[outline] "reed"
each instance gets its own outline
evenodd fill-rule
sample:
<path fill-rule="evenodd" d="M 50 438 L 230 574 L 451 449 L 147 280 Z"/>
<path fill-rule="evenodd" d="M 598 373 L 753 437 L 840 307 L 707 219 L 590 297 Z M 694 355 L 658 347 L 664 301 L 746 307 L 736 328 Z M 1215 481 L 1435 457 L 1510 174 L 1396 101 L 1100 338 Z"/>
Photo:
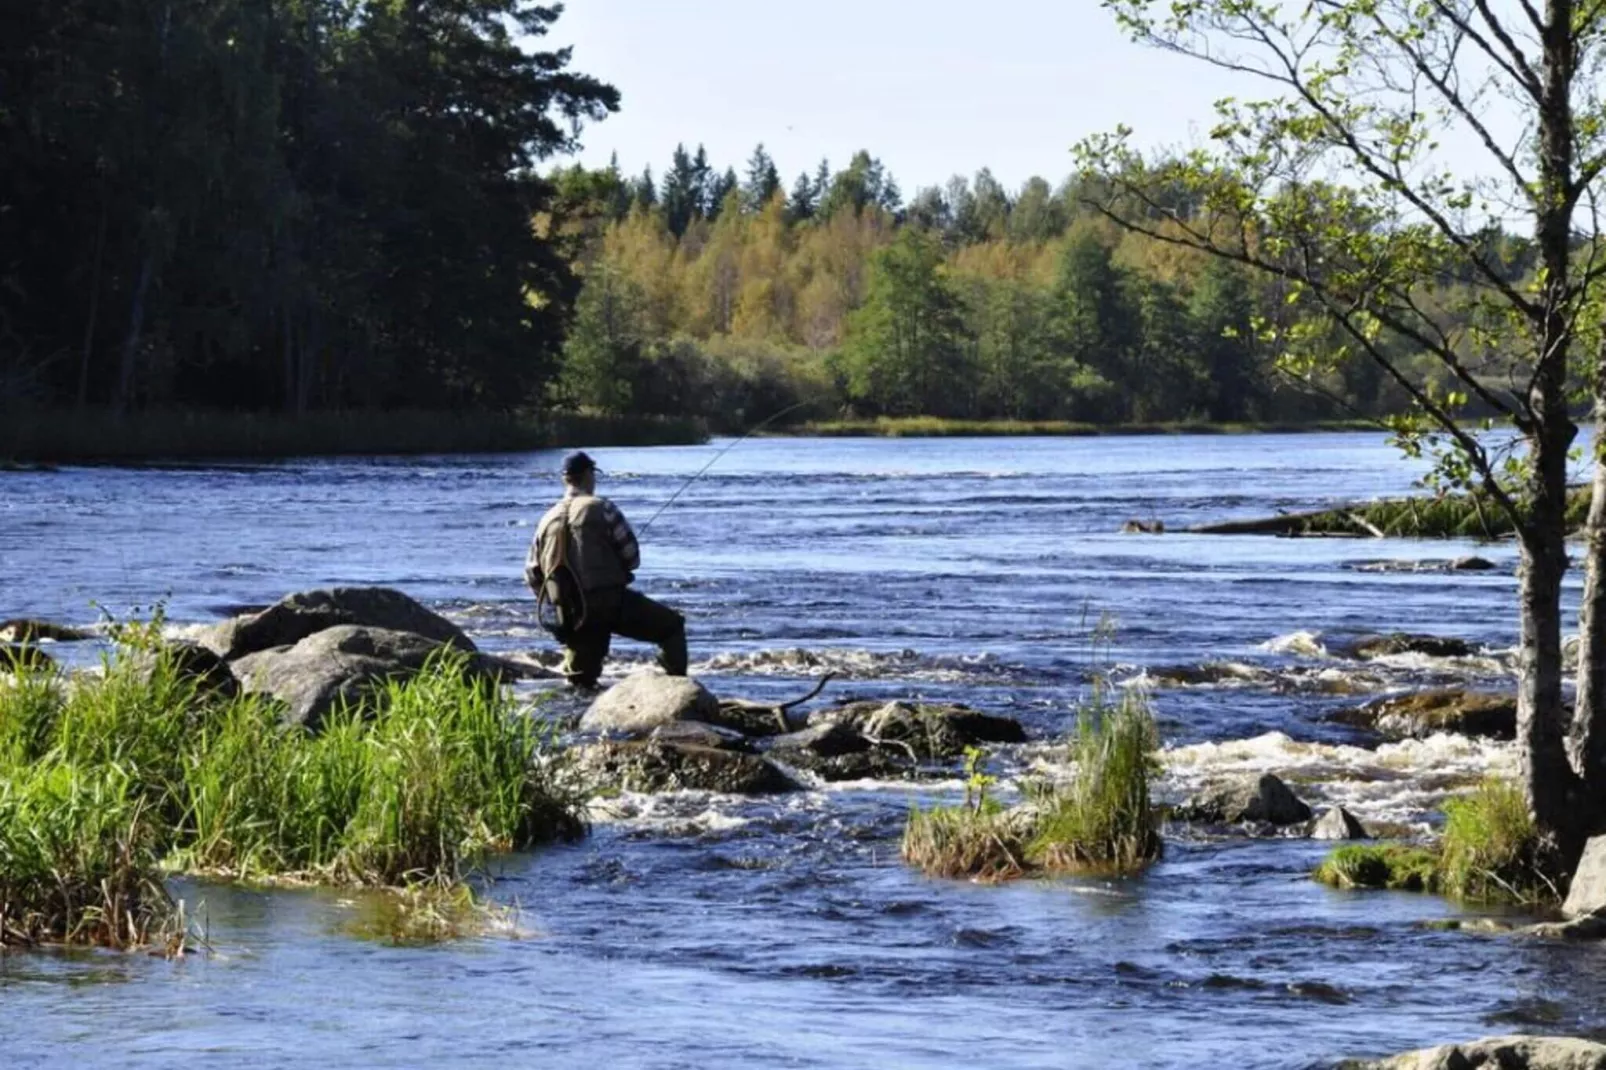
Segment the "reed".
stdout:
<path fill-rule="evenodd" d="M 1434 892 L 1440 890 L 1439 855 L 1434 849 L 1397 843 L 1352 844 L 1339 847 L 1320 864 L 1313 875 L 1319 882 L 1346 889 L 1377 889 Z"/>
<path fill-rule="evenodd" d="M 1472 793 L 1446 801 L 1443 808 L 1446 820 L 1440 847 L 1440 878 L 1445 893 L 1455 898 L 1472 901 L 1500 901 L 1532 904 L 1560 898 L 1546 876 L 1540 841 L 1521 789 L 1508 781 L 1486 780 Z"/>
<path fill-rule="evenodd" d="M 1025 838 L 1015 814 L 994 802 L 986 801 L 976 805 L 912 810 L 906 824 L 901 845 L 902 857 L 930 876 L 949 878 L 972 878 L 986 883 L 1016 878 L 1026 873 Z"/>

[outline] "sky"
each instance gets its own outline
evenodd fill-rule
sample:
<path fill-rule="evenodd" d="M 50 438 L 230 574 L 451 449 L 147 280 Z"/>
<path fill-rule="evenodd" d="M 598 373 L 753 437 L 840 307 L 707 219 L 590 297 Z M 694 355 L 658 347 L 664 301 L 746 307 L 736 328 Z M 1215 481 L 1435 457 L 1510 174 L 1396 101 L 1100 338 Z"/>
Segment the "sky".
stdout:
<path fill-rule="evenodd" d="M 1079 139 L 1126 123 L 1149 148 L 1187 146 L 1203 139 L 1213 120 L 1212 102 L 1234 90 L 1226 76 L 1195 61 L 1129 42 L 1097 0 L 814 0 L 804 5 L 753 0 L 570 0 L 544 45 L 572 45 L 574 69 L 614 84 L 622 93 L 621 112 L 584 130 L 580 161 L 600 168 L 616 152 L 622 169 L 636 175 L 648 163 L 661 178 L 676 144 L 706 144 L 712 163 L 742 170 L 756 143 L 766 144 L 787 185 L 826 156 L 837 170 L 861 147 L 882 159 L 907 195 L 987 167 L 1010 190 L 1037 174 L 1056 184 L 1074 170 L 1071 148 Z"/>

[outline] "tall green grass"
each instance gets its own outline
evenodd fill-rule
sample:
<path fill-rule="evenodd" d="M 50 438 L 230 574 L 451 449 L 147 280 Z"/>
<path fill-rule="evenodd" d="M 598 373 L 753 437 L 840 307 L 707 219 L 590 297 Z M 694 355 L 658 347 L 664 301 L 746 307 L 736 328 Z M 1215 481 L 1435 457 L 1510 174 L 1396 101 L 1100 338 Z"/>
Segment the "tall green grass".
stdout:
<path fill-rule="evenodd" d="M 258 695 L 222 700 L 182 676 L 168 654 L 149 649 L 107 661 L 102 675 L 67 679 L 25 671 L 0 686 L 0 933 L 4 943 L 72 942 L 125 946 L 171 932 L 177 909 L 162 887 L 162 875 L 173 870 L 254 879 L 285 877 L 330 883 L 455 888 L 486 855 L 581 835 L 583 796 L 537 724 L 514 708 L 505 690 L 467 674 L 466 656 L 446 650 L 412 680 L 389 685 L 332 715 L 320 735 L 282 723 L 277 708 Z"/>
<path fill-rule="evenodd" d="M 1315 880 L 1343 888 L 1368 888 L 1433 892 L 1461 901 L 1537 904 L 1559 900 L 1556 886 L 1550 881 L 1541 842 L 1520 788 L 1508 782 L 1487 780 L 1471 793 L 1448 799 L 1442 808 L 1445 818 L 1443 833 L 1436 845 L 1424 846 L 1392 843 L 1348 845 L 1337 848 L 1314 871 Z"/>
<path fill-rule="evenodd" d="M 972 770 L 971 788 L 962 806 L 913 810 L 906 824 L 902 844 L 903 857 L 929 875 L 997 880 L 1038 872 L 1135 873 L 1160 857 L 1162 848 L 1149 790 L 1157 769 L 1158 733 L 1146 694 L 1128 689 L 1113 703 L 1101 687 L 1078 709 L 1077 727 L 1068 747 L 1076 773 L 1068 784 L 1035 792 L 1024 806 L 1009 811 L 987 798 L 984 789 L 992 780 Z"/>
<path fill-rule="evenodd" d="M 1321 513 L 1305 519 L 1299 529 L 1306 534 L 1351 534 L 1379 532 L 1389 537 L 1493 539 L 1511 534 L 1514 528 L 1509 516 L 1484 493 L 1447 495 L 1429 498 L 1392 499 Z M 1572 490 L 1568 496 L 1565 522 L 1569 531 L 1582 527 L 1589 507 L 1589 489 Z M 1357 518 L 1365 523 L 1358 526 Z"/>

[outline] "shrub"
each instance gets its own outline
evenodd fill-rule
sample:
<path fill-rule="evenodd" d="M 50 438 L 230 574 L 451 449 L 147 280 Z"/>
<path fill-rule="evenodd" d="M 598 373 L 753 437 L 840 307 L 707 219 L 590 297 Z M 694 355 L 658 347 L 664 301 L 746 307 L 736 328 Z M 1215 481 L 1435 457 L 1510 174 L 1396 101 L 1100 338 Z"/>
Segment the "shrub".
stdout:
<path fill-rule="evenodd" d="M 1508 782 L 1488 780 L 1470 794 L 1448 800 L 1443 807 L 1446 819 L 1441 846 L 1441 875 L 1445 892 L 1455 898 L 1477 901 L 1504 900 L 1533 903 L 1556 896 L 1555 888 L 1545 879 L 1540 856 L 1540 842 L 1521 789 Z"/>
<path fill-rule="evenodd" d="M 1024 842 L 1016 816 L 995 802 L 984 801 L 977 805 L 912 810 L 906 825 L 902 842 L 902 857 L 929 875 L 950 878 L 969 877 L 988 882 L 1012 879 L 1026 872 Z"/>

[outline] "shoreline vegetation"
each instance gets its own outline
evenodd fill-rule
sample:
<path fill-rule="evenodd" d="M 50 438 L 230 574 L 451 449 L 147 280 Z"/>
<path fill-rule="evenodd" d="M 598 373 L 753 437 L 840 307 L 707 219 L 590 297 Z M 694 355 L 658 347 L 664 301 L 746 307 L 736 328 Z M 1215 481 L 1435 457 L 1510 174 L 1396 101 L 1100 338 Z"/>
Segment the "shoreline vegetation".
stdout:
<path fill-rule="evenodd" d="M 282 722 L 278 709 L 254 695 L 224 695 L 183 672 L 178 658 L 148 627 L 105 661 L 103 673 L 66 677 L 18 663 L 0 682 L 0 917 L 0 948 L 69 945 L 154 949 L 180 955 L 191 938 L 182 906 L 164 884 L 176 875 L 264 884 L 303 883 L 382 889 L 397 893 L 393 933 L 406 940 L 451 935 L 500 922 L 498 908 L 478 901 L 469 882 L 484 857 L 584 835 L 584 792 L 571 778 L 544 725 L 514 708 L 506 690 L 468 677 L 463 655 L 442 653 L 414 679 L 375 689 L 361 702 L 336 711 L 318 734 Z"/>
<path fill-rule="evenodd" d="M 1200 525 L 1187 529 L 1189 533 L 1213 535 L 1263 535 L 1293 537 L 1450 538 L 1499 539 L 1515 534 L 1510 517 L 1485 495 L 1474 493 L 1387 499 L 1309 512 L 1282 514 L 1278 516 Z M 1591 491 L 1588 486 L 1569 489 L 1564 521 L 1566 531 L 1571 534 L 1583 529 L 1590 505 Z"/>
<path fill-rule="evenodd" d="M 9 464 L 178 460 L 272 459 L 303 456 L 452 454 L 525 452 L 574 446 L 642 446 L 700 444 L 708 439 L 707 429 L 699 419 L 650 416 L 610 416 L 560 413 L 503 414 L 468 411 L 438 412 L 428 410 L 311 412 L 300 415 L 206 411 L 154 411 L 115 417 L 105 411 L 10 414 L 0 420 L 0 470 Z"/>
<path fill-rule="evenodd" d="M 0 469 L 55 463 L 134 463 L 163 460 L 275 459 L 308 456 L 512 453 L 572 447 L 636 447 L 703 444 L 710 439 L 710 427 L 698 417 L 631 416 L 572 413 L 510 414 L 416 410 L 305 413 L 301 415 L 199 411 L 157 411 L 117 417 L 95 410 L 9 414 L 0 425 Z M 946 437 L 1086 437 L 1160 435 L 1225 435 L 1378 431 L 1375 423 L 1363 420 L 1296 422 L 1172 422 L 1105 424 L 1070 421 L 973 420 L 932 417 L 815 420 L 765 429 L 763 437 L 941 438 Z"/>

